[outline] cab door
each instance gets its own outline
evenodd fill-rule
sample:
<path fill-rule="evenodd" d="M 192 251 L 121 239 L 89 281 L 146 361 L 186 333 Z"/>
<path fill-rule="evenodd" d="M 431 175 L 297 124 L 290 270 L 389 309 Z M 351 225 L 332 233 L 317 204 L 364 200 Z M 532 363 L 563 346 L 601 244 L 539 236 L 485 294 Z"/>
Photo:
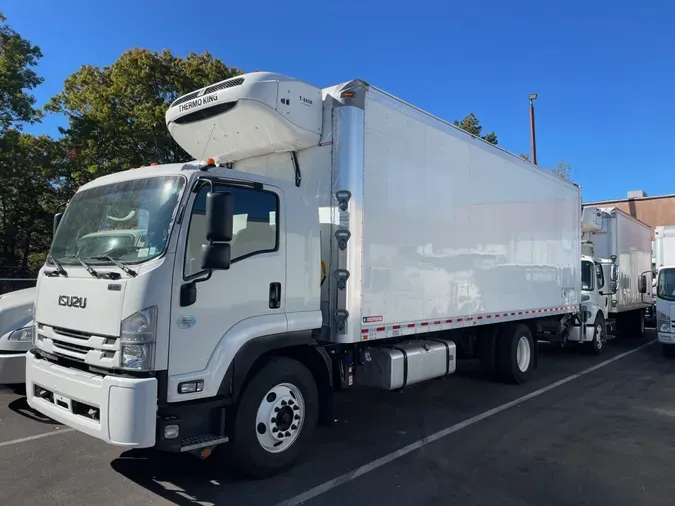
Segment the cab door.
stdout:
<path fill-rule="evenodd" d="M 179 394 L 172 386 L 179 381 L 190 380 L 195 375 L 204 380 L 204 391 L 188 398 L 207 396 L 220 386 L 209 382 L 209 377 L 220 365 L 229 363 L 228 359 L 246 340 L 261 334 L 272 334 L 285 331 L 286 243 L 280 214 L 283 204 L 283 196 L 280 189 L 265 185 L 261 189 L 231 184 L 214 182 L 214 191 L 232 193 L 234 200 L 234 227 L 231 245 L 231 264 L 228 270 L 213 271 L 210 279 L 196 283 L 196 302 L 187 306 L 181 304 L 181 286 L 196 280 L 202 280 L 209 274 L 201 269 L 201 245 L 206 242 L 206 228 L 205 197 L 211 186 L 205 183 L 191 198 L 183 218 L 181 236 L 177 248 L 172 287 L 172 303 L 170 335 L 168 400 L 187 400 L 188 396 Z"/>
<path fill-rule="evenodd" d="M 606 321 L 608 319 L 610 302 L 613 291 L 611 279 L 612 279 L 612 264 L 602 263 L 596 263 L 596 267 L 597 283 L 599 295 L 599 305 L 603 312 Z"/>

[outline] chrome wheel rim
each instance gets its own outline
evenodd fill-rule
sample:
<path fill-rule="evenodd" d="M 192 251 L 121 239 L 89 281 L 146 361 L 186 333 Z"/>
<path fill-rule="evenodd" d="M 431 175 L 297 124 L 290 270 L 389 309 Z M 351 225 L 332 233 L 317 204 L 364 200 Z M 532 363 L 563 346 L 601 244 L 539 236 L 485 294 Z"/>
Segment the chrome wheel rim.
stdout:
<path fill-rule="evenodd" d="M 294 384 L 282 383 L 270 389 L 261 401 L 257 411 L 255 431 L 260 445 L 267 451 L 271 453 L 279 453 L 288 449 L 298 438 L 303 426 L 306 413 L 304 399 L 301 392 Z"/>
<path fill-rule="evenodd" d="M 601 349 L 604 343 L 604 338 L 603 329 L 602 325 L 599 322 L 596 326 L 595 333 L 595 347 L 599 350 Z"/>
<path fill-rule="evenodd" d="M 517 346 L 517 364 L 520 371 L 523 372 L 527 371 L 530 363 L 531 357 L 531 350 L 529 341 L 526 336 L 522 336 L 519 340 Z"/>

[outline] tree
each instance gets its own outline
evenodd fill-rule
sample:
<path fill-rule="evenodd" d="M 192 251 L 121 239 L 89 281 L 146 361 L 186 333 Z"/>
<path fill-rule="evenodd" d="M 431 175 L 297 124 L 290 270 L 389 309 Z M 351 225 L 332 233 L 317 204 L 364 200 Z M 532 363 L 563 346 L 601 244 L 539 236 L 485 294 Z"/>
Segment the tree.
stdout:
<path fill-rule="evenodd" d="M 8 129 L 0 138 L 0 172 L 3 178 L 3 183 L 0 187 L 0 265 L 14 267 L 20 269 L 34 268 L 40 264 L 50 243 L 52 218 L 59 204 L 67 199 L 72 191 L 68 184 L 62 182 L 67 179 L 63 162 L 62 150 L 59 143 L 46 136 L 35 136 L 23 133 L 15 129 Z"/>
<path fill-rule="evenodd" d="M 551 172 L 561 178 L 572 182 L 572 169 L 569 163 L 562 161 L 558 161 L 554 167 L 550 169 Z"/>
<path fill-rule="evenodd" d="M 495 133 L 491 132 L 483 136 L 481 134 L 483 128 L 476 116 L 472 112 L 460 121 L 458 120 L 453 121 L 454 125 L 477 137 L 479 137 L 488 142 L 494 145 L 498 145 L 498 139 Z"/>
<path fill-rule="evenodd" d="M 21 123 L 31 123 L 40 120 L 40 111 L 34 108 L 35 98 L 31 93 L 34 88 L 43 82 L 43 78 L 39 77 L 32 68 L 37 64 L 42 55 L 40 48 L 22 37 L 7 24 L 5 16 L 0 12 L 0 135 L 4 135 L 5 131 L 11 127 L 21 129 Z"/>
<path fill-rule="evenodd" d="M 546 169 L 561 178 L 572 182 L 572 169 L 569 163 L 562 161 L 558 161 L 554 167 Z M 529 162 L 530 162 L 529 155 L 521 153 L 519 157 Z"/>
<path fill-rule="evenodd" d="M 241 74 L 240 70 L 228 67 L 220 60 L 206 52 L 200 55 L 192 53 L 184 58 L 174 56 L 167 49 L 160 53 L 136 48 L 124 52 L 113 64 L 102 68 L 86 65 L 66 79 L 63 92 L 52 98 L 46 109 L 50 111 L 65 114 L 68 120 L 68 128 L 61 130 L 67 150 L 73 178 L 79 183 L 107 174 L 152 163 L 167 163 L 188 161 L 190 157 L 171 138 L 165 124 L 165 113 L 171 103 L 180 96 L 208 85 Z"/>
<path fill-rule="evenodd" d="M 33 123 L 40 120 L 41 112 L 34 107 L 36 100 L 31 91 L 44 80 L 32 69 L 42 56 L 41 49 L 22 37 L 6 23 L 6 18 L 0 12 L 0 173 L 3 179 L 0 185 L 0 264 L 3 274 L 13 277 L 25 274 L 25 269 L 30 267 L 30 258 L 32 253 L 45 251 L 50 237 L 51 211 L 58 190 L 54 185 L 57 181 L 55 169 L 57 143 L 46 136 L 37 137 L 20 132 L 24 123 Z"/>

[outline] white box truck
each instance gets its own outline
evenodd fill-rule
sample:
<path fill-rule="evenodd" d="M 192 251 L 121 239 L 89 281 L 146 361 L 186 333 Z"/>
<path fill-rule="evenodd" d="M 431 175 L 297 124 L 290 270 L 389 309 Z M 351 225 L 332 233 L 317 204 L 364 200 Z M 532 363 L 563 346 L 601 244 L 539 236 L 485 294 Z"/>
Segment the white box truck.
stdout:
<path fill-rule="evenodd" d="M 675 226 L 657 226 L 654 230 L 654 269 L 656 273 L 655 306 L 657 337 L 658 342 L 661 343 L 663 354 L 667 356 L 675 356 Z"/>
<path fill-rule="evenodd" d="M 665 266 L 675 266 L 675 226 L 656 226 L 654 229 L 653 254 L 653 259 L 656 269 L 657 270 Z"/>
<path fill-rule="evenodd" d="M 602 294 L 598 292 L 594 303 L 607 309 L 606 319 L 608 333 L 642 338 L 645 327 L 645 312 L 653 303 L 650 287 L 652 278 L 651 227 L 615 207 L 602 208 L 593 206 L 585 206 L 582 213 L 582 250 L 589 259 L 589 264 L 582 263 L 582 290 L 585 291 L 604 281 L 598 277 L 604 274 L 606 278 L 613 268 L 616 274 L 616 286 L 614 290 L 607 290 Z"/>
<path fill-rule="evenodd" d="M 357 79 L 322 90 L 298 80 L 261 71 L 226 80 L 177 99 L 166 112 L 167 127 L 180 145 L 199 162 L 151 166 L 102 177 L 81 187 L 55 222 L 55 236 L 37 285 L 35 348 L 27 356 L 27 393 L 30 406 L 52 418 L 106 442 L 128 448 L 149 447 L 208 456 L 216 445 L 227 442 L 239 468 L 254 476 L 270 475 L 292 464 L 317 423 L 333 422 L 333 391 L 358 384 L 390 390 L 454 373 L 458 358 L 479 358 L 487 374 L 508 382 L 527 382 L 536 367 L 538 325 L 559 329 L 582 328 L 580 254 L 580 188 Z"/>
<path fill-rule="evenodd" d="M 34 330 L 33 313 L 34 300 L 36 291 L 35 287 L 32 287 L 0 295 L 0 384 L 19 384 L 24 382 L 25 372 L 26 367 L 25 362 L 26 353 L 33 347 L 33 334 Z"/>

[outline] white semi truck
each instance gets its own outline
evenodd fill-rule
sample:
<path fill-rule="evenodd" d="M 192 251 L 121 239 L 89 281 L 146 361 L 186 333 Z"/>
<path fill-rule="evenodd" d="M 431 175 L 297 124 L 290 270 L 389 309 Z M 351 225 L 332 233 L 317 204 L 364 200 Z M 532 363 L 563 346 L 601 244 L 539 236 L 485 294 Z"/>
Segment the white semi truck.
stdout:
<path fill-rule="evenodd" d="M 357 384 L 391 390 L 454 373 L 458 358 L 478 358 L 487 374 L 506 382 L 525 383 L 537 368 L 537 333 L 594 335 L 585 328 L 590 311 L 581 311 L 581 189 L 358 79 L 322 90 L 295 79 L 260 71 L 229 79 L 177 99 L 166 112 L 167 126 L 176 141 L 198 162 L 152 166 L 102 177 L 81 187 L 55 222 L 55 233 L 48 261 L 40 272 L 37 288 L 35 344 L 27 359 L 27 393 L 30 406 L 50 417 L 111 444 L 127 448 L 150 447 L 207 457 L 215 446 L 226 442 L 239 468 L 254 476 L 267 476 L 292 465 L 317 423 L 333 422 L 333 391 Z M 101 233 L 143 215 L 143 241 L 116 244 L 84 254 L 78 246 L 81 238 Z"/>
<path fill-rule="evenodd" d="M 615 208 L 600 208 L 584 205 L 581 218 L 581 289 L 586 331 L 582 331 L 579 317 L 574 325 L 562 333 L 555 323 L 549 320 L 538 323 L 539 339 L 562 344 L 586 344 L 589 350 L 600 355 L 606 342 L 620 333 L 632 337 L 641 337 L 644 332 L 644 313 L 651 305 L 652 298 L 646 294 L 648 279 L 652 277 L 649 269 L 651 254 L 651 232 L 648 226 Z"/>
<path fill-rule="evenodd" d="M 675 226 L 657 226 L 654 230 L 654 265 L 657 275 L 655 309 L 656 318 L 657 340 L 661 343 L 663 354 L 668 357 L 675 356 Z"/>
<path fill-rule="evenodd" d="M 631 337 L 642 337 L 645 330 L 645 312 L 653 303 L 651 291 L 652 265 L 651 228 L 646 224 L 615 207 L 600 207 L 588 206 L 583 209 L 584 232 L 582 238 L 582 249 L 591 256 L 603 259 L 598 263 L 616 264 L 617 282 L 616 290 L 603 303 L 608 308 L 607 331 Z M 587 286 L 582 281 L 582 290 Z"/>
<path fill-rule="evenodd" d="M 653 303 L 651 288 L 652 271 L 651 264 L 651 227 L 615 207 L 602 208 L 591 206 L 585 206 L 582 213 L 582 251 L 589 257 L 595 258 L 595 267 L 597 276 L 591 273 L 592 263 L 582 263 L 582 290 L 586 290 L 596 285 L 604 285 L 614 265 L 616 286 L 611 290 L 603 288 L 605 295 L 599 293 L 590 302 L 605 308 L 605 317 L 608 333 L 642 338 L 645 328 L 645 312 Z"/>

